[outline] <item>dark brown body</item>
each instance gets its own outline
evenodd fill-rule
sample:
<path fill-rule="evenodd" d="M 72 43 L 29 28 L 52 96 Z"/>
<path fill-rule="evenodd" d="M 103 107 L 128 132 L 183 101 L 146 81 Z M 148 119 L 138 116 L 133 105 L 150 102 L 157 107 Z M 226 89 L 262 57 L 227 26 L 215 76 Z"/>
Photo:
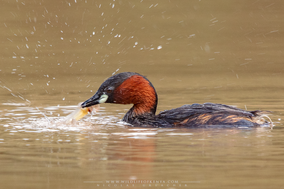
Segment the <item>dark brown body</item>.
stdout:
<path fill-rule="evenodd" d="M 164 111 L 155 116 L 158 99 L 155 89 L 149 80 L 143 76 L 139 74 L 131 72 L 125 72 L 113 76 L 106 80 L 100 87 L 96 94 L 82 104 L 82 107 L 86 107 L 105 102 L 105 103 L 128 104 L 133 104 L 133 106 L 126 114 L 123 119 L 124 121 L 133 125 L 133 126 L 146 127 L 205 127 L 215 126 L 238 127 L 253 127 L 268 123 L 263 118 L 264 111 L 247 111 L 230 106 L 219 104 L 210 103 L 186 105 L 175 109 Z"/>
<path fill-rule="evenodd" d="M 254 127 L 267 123 L 261 116 L 261 111 L 254 111 L 250 112 L 226 105 L 209 103 L 203 104 L 185 105 L 176 109 L 168 110 L 161 112 L 157 115 L 150 114 L 146 114 L 135 116 L 133 116 L 133 113 L 130 109 L 124 117 L 123 120 L 135 126 L 150 127 L 208 127 L 213 126 L 240 127 Z"/>

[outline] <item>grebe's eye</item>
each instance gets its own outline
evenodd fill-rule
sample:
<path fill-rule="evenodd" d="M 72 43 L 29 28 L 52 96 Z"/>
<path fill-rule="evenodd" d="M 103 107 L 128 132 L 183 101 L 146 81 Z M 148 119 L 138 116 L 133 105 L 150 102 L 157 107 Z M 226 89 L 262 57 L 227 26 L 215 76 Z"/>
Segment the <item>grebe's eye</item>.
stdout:
<path fill-rule="evenodd" d="M 113 87 L 110 87 L 105 90 L 107 94 L 108 93 L 112 93 L 113 91 Z"/>

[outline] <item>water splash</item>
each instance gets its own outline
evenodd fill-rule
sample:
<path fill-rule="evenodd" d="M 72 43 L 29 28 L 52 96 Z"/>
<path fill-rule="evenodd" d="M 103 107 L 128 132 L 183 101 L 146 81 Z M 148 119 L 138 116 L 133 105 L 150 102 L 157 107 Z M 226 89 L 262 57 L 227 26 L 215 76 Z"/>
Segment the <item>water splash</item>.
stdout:
<path fill-rule="evenodd" d="M 2 121 L 1 125 L 6 128 L 7 131 L 14 132 L 49 132 L 70 131 L 79 132 L 97 129 L 102 127 L 108 127 L 121 126 L 125 126 L 126 124 L 120 121 L 120 119 L 114 116 L 110 116 L 104 115 L 103 111 L 99 115 L 93 116 L 92 115 L 79 121 L 68 121 L 66 116 L 72 112 L 78 107 L 76 106 L 55 106 L 42 108 L 38 107 L 27 107 L 23 106 L 21 107 L 17 106 L 17 108 L 10 110 L 4 110 L 0 112 L 0 116 Z M 49 115 L 60 115 L 56 117 Z"/>
<path fill-rule="evenodd" d="M 111 74 L 114 75 L 118 72 L 120 68 L 119 68 L 114 72 Z"/>
<path fill-rule="evenodd" d="M 4 89 L 8 90 L 13 97 L 19 98 L 24 101 L 25 101 L 24 104 L 25 105 L 30 105 L 31 103 L 28 99 L 24 98 L 21 94 L 16 94 L 9 88 L 4 85 L 1 85 L 2 84 L 4 83 L 1 81 L 0 81 L 0 87 Z M 18 104 L 17 102 L 16 104 Z"/>

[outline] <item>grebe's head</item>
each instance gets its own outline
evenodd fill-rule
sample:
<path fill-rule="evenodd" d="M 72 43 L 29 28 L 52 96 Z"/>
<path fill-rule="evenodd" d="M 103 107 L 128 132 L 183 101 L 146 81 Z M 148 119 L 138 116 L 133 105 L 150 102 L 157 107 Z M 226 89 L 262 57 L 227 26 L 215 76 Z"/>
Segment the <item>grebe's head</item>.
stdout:
<path fill-rule="evenodd" d="M 82 108 L 87 107 L 98 104 L 105 103 L 128 104 L 134 104 L 134 110 L 138 114 L 147 112 L 151 112 L 155 114 L 156 111 L 157 101 L 158 100 L 156 92 L 153 86 L 149 80 L 145 77 L 137 73 L 131 72 L 123 72 L 110 77 L 101 85 L 95 95 L 81 104 Z"/>

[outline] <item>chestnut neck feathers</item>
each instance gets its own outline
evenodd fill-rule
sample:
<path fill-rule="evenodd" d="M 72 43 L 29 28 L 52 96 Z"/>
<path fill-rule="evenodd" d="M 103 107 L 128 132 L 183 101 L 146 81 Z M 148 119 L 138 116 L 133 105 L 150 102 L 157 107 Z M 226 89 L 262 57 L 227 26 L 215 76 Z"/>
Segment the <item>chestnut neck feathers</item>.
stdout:
<path fill-rule="evenodd" d="M 138 74 L 136 74 L 129 77 L 122 82 L 118 87 L 114 89 L 113 94 L 113 102 L 111 103 L 124 104 L 134 104 L 133 108 L 129 111 L 133 111 L 134 115 L 141 115 L 146 113 L 149 114 L 149 113 L 155 115 L 158 100 L 156 92 L 153 86 L 149 80 L 142 76 Z"/>

